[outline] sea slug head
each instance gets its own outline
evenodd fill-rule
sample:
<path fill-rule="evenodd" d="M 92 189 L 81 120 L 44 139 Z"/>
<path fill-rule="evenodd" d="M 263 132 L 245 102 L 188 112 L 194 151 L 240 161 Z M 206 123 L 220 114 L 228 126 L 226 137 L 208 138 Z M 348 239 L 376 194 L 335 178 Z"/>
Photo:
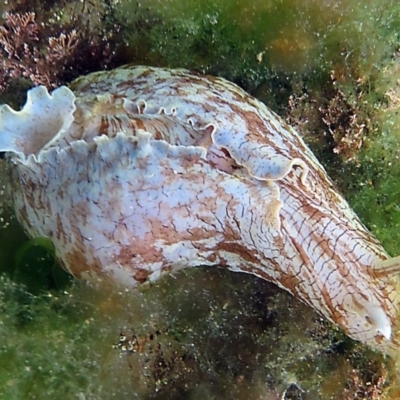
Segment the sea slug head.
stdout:
<path fill-rule="evenodd" d="M 381 260 L 375 262 L 365 273 L 361 272 L 354 284 L 347 284 L 339 296 L 342 297 L 333 311 L 334 320 L 344 331 L 347 335 L 376 349 L 392 355 L 399 354 L 400 341 L 399 318 L 399 305 L 400 298 L 397 285 L 397 277 L 392 275 L 398 267 L 398 257 L 383 261 Z"/>
<path fill-rule="evenodd" d="M 298 297 L 335 323 L 350 337 L 386 353 L 400 352 L 400 326 L 398 322 L 400 315 L 400 292 L 398 288 L 398 275 L 400 271 L 400 257 L 390 258 L 380 242 L 368 231 L 348 204 L 337 192 L 324 171 L 315 172 L 319 167 L 315 163 L 310 169 L 304 185 L 289 176 L 284 178 L 281 188 L 281 193 L 284 199 L 281 213 L 283 229 L 287 236 L 283 236 L 288 243 L 293 243 L 301 262 L 290 263 L 288 269 L 295 265 L 292 273 L 296 278 L 296 285 L 290 282 L 289 289 Z"/>
<path fill-rule="evenodd" d="M 348 295 L 344 300 L 342 307 L 346 316 L 343 328 L 347 334 L 355 339 L 369 344 L 373 347 L 381 346 L 391 342 L 393 338 L 392 322 L 385 309 L 386 305 L 378 303 L 376 299 L 371 299 L 361 292 L 357 296 L 355 293 L 352 295 Z"/>

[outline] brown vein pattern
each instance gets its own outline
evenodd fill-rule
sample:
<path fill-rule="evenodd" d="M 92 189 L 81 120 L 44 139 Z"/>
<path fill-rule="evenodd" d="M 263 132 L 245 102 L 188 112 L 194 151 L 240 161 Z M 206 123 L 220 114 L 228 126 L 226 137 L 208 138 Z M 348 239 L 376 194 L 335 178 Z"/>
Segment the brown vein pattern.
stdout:
<path fill-rule="evenodd" d="M 33 89 L 23 110 L 16 112 L 3 105 L 0 110 L 0 150 L 8 153 L 16 214 L 30 236 L 49 236 L 55 243 L 59 260 L 76 277 L 88 279 L 104 275 L 130 286 L 156 280 L 164 273 L 191 266 L 212 265 L 252 274 L 276 283 L 338 325 L 351 337 L 388 352 L 396 350 L 400 344 L 397 327 L 398 299 L 395 279 L 380 266 L 389 257 L 380 244 L 366 229 L 333 186 L 322 167 L 296 132 L 263 104 L 233 84 L 221 78 L 195 75 L 186 71 L 127 66 L 113 71 L 95 73 L 78 79 L 68 88 L 59 88 L 50 95 L 41 88 Z"/>

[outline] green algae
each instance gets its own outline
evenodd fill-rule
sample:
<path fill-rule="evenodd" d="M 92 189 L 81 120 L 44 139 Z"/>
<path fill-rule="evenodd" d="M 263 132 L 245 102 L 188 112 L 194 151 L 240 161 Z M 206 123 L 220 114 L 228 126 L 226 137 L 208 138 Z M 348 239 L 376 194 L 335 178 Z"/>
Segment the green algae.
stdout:
<path fill-rule="evenodd" d="M 214 2 L 193 0 L 182 2 L 174 0 L 164 1 L 151 0 L 146 2 L 146 6 L 135 1 L 123 1 L 117 12 L 116 18 L 127 28 L 128 35 L 124 38 L 133 52 L 134 63 L 141 59 L 172 67 L 186 67 L 219 73 L 232 80 L 249 78 L 253 75 L 265 74 L 267 68 L 273 74 L 306 74 L 310 76 L 324 76 L 335 68 L 351 82 L 363 75 L 378 75 L 381 61 L 394 50 L 398 42 L 399 20 L 399 6 L 394 0 L 376 1 L 342 1 L 336 2 L 309 0 L 294 2 L 289 0 L 246 2 L 219 0 Z M 139 24 L 145 14 L 146 25 Z"/>
<path fill-rule="evenodd" d="M 398 140 L 394 137 L 388 137 L 384 135 L 371 142 L 369 148 L 362 152 L 359 157 L 359 166 L 352 166 L 343 169 L 354 177 L 347 198 L 349 202 L 367 226 L 380 240 L 388 252 L 393 256 L 399 254 L 400 232 L 400 183 L 399 178 L 400 174 Z"/>
<path fill-rule="evenodd" d="M 331 330 L 306 307 L 287 294 L 280 291 L 273 285 L 255 278 L 213 269 L 199 269 L 168 278 L 150 288 L 129 292 L 102 284 L 96 289 L 85 286 L 73 286 L 62 292 L 49 292 L 34 296 L 4 277 L 0 281 L 0 305 L 4 316 L 0 328 L 3 340 L 0 352 L 0 397 L 7 399 L 38 398 L 56 398 L 62 393 L 65 398 L 107 399 L 112 398 L 194 399 L 202 393 L 208 398 L 247 398 L 262 395 L 277 395 L 295 383 L 311 398 L 334 398 L 324 396 L 322 382 L 330 376 L 339 356 L 332 349 L 333 336 L 338 344 L 346 340 L 340 332 Z M 134 351 L 128 351 L 121 346 L 121 336 L 134 338 Z M 336 398 L 340 398 L 340 386 Z"/>

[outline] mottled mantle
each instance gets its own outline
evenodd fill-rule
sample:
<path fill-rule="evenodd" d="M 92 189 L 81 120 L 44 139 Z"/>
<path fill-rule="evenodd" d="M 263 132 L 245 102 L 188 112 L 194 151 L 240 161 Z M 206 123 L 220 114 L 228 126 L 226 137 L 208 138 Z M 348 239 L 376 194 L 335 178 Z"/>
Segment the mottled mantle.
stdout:
<path fill-rule="evenodd" d="M 296 132 L 260 102 L 224 79 L 190 74 L 188 71 L 129 66 L 109 72 L 99 72 L 75 80 L 69 88 L 62 87 L 49 94 L 43 86 L 32 89 L 23 110 L 16 112 L 5 105 L 0 108 L 0 151 L 6 152 L 9 161 L 15 211 L 19 220 L 29 235 L 50 237 L 55 244 L 59 261 L 76 277 L 87 279 L 100 275 L 109 277 L 130 286 L 158 279 L 162 273 L 190 266 L 206 265 L 225 266 L 234 271 L 248 272 L 273 282 L 285 289 L 338 325 L 351 337 L 388 352 L 399 348 L 399 337 L 396 325 L 399 299 L 393 276 L 399 269 L 398 258 L 390 259 L 379 243 L 362 224 L 343 198 L 337 193 L 322 167 Z"/>

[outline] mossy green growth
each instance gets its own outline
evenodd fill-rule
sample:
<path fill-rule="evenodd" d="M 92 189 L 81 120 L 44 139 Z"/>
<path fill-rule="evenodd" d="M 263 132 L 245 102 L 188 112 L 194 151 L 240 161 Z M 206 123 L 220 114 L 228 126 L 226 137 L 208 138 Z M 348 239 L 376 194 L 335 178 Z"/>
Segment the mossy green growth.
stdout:
<path fill-rule="evenodd" d="M 400 69 L 397 55 L 393 60 L 388 60 L 382 68 L 381 73 L 373 78 L 371 90 L 362 95 L 363 103 L 360 107 L 364 109 L 365 115 L 369 115 L 371 127 L 369 136 L 365 138 L 364 144 L 352 162 L 337 164 L 336 166 L 332 163 L 327 165 L 329 173 L 343 191 L 347 200 L 370 230 L 376 235 L 392 257 L 400 254 L 400 149 L 400 115 L 398 111 L 400 104 Z"/>
<path fill-rule="evenodd" d="M 315 0 L 305 0 L 294 2 L 290 0 L 246 1 L 217 0 L 212 2 L 204 0 L 191 0 L 184 2 L 173 0 L 163 2 L 156 0 L 147 1 L 146 6 L 131 0 L 122 0 L 116 8 L 116 18 L 123 26 L 124 38 L 131 49 L 136 62 L 144 61 L 174 67 L 184 67 L 216 72 L 234 81 L 265 78 L 266 69 L 273 73 L 317 75 L 335 70 L 342 79 L 350 80 L 378 73 L 381 60 L 393 51 L 397 43 L 400 29 L 400 4 L 394 0 L 368 1 L 355 0 L 334 2 Z"/>
<path fill-rule="evenodd" d="M 60 267 L 56 260 L 56 250 L 50 239 L 43 237 L 38 237 L 24 243 L 18 250 L 15 255 L 15 261 L 14 280 L 25 285 L 29 292 L 36 294 L 43 290 L 50 289 L 56 287 L 60 289 L 65 287 L 72 282 L 71 276 Z"/>
<path fill-rule="evenodd" d="M 342 175 L 341 182 L 345 188 L 347 199 L 364 223 L 380 240 L 388 252 L 393 256 L 400 254 L 400 165 L 399 161 L 400 153 L 398 137 L 392 130 L 371 139 L 367 148 L 359 153 L 357 163 L 342 166 Z M 343 176 L 347 176 L 348 182 L 343 182 Z"/>
<path fill-rule="evenodd" d="M 66 398 L 106 399 L 137 398 L 167 399 L 228 398 L 243 399 L 276 396 L 295 384 L 311 399 L 342 399 L 348 376 L 342 372 L 362 365 L 348 360 L 354 352 L 376 359 L 381 367 L 374 369 L 376 375 L 383 367 L 383 356 L 373 355 L 321 321 L 311 310 L 298 302 L 295 298 L 266 282 L 253 277 L 216 269 L 200 268 L 163 279 L 152 287 L 130 291 L 100 282 L 97 288 L 76 284 L 63 291 L 49 291 L 34 295 L 4 276 L 0 277 L 0 311 L 3 316 L 0 325 L 2 344 L 0 350 L 0 398 L 15 400 L 30 398 L 58 398 L 60 393 Z M 337 374 L 335 391 L 325 389 L 325 382 Z M 376 383 L 377 375 L 370 379 Z"/>

